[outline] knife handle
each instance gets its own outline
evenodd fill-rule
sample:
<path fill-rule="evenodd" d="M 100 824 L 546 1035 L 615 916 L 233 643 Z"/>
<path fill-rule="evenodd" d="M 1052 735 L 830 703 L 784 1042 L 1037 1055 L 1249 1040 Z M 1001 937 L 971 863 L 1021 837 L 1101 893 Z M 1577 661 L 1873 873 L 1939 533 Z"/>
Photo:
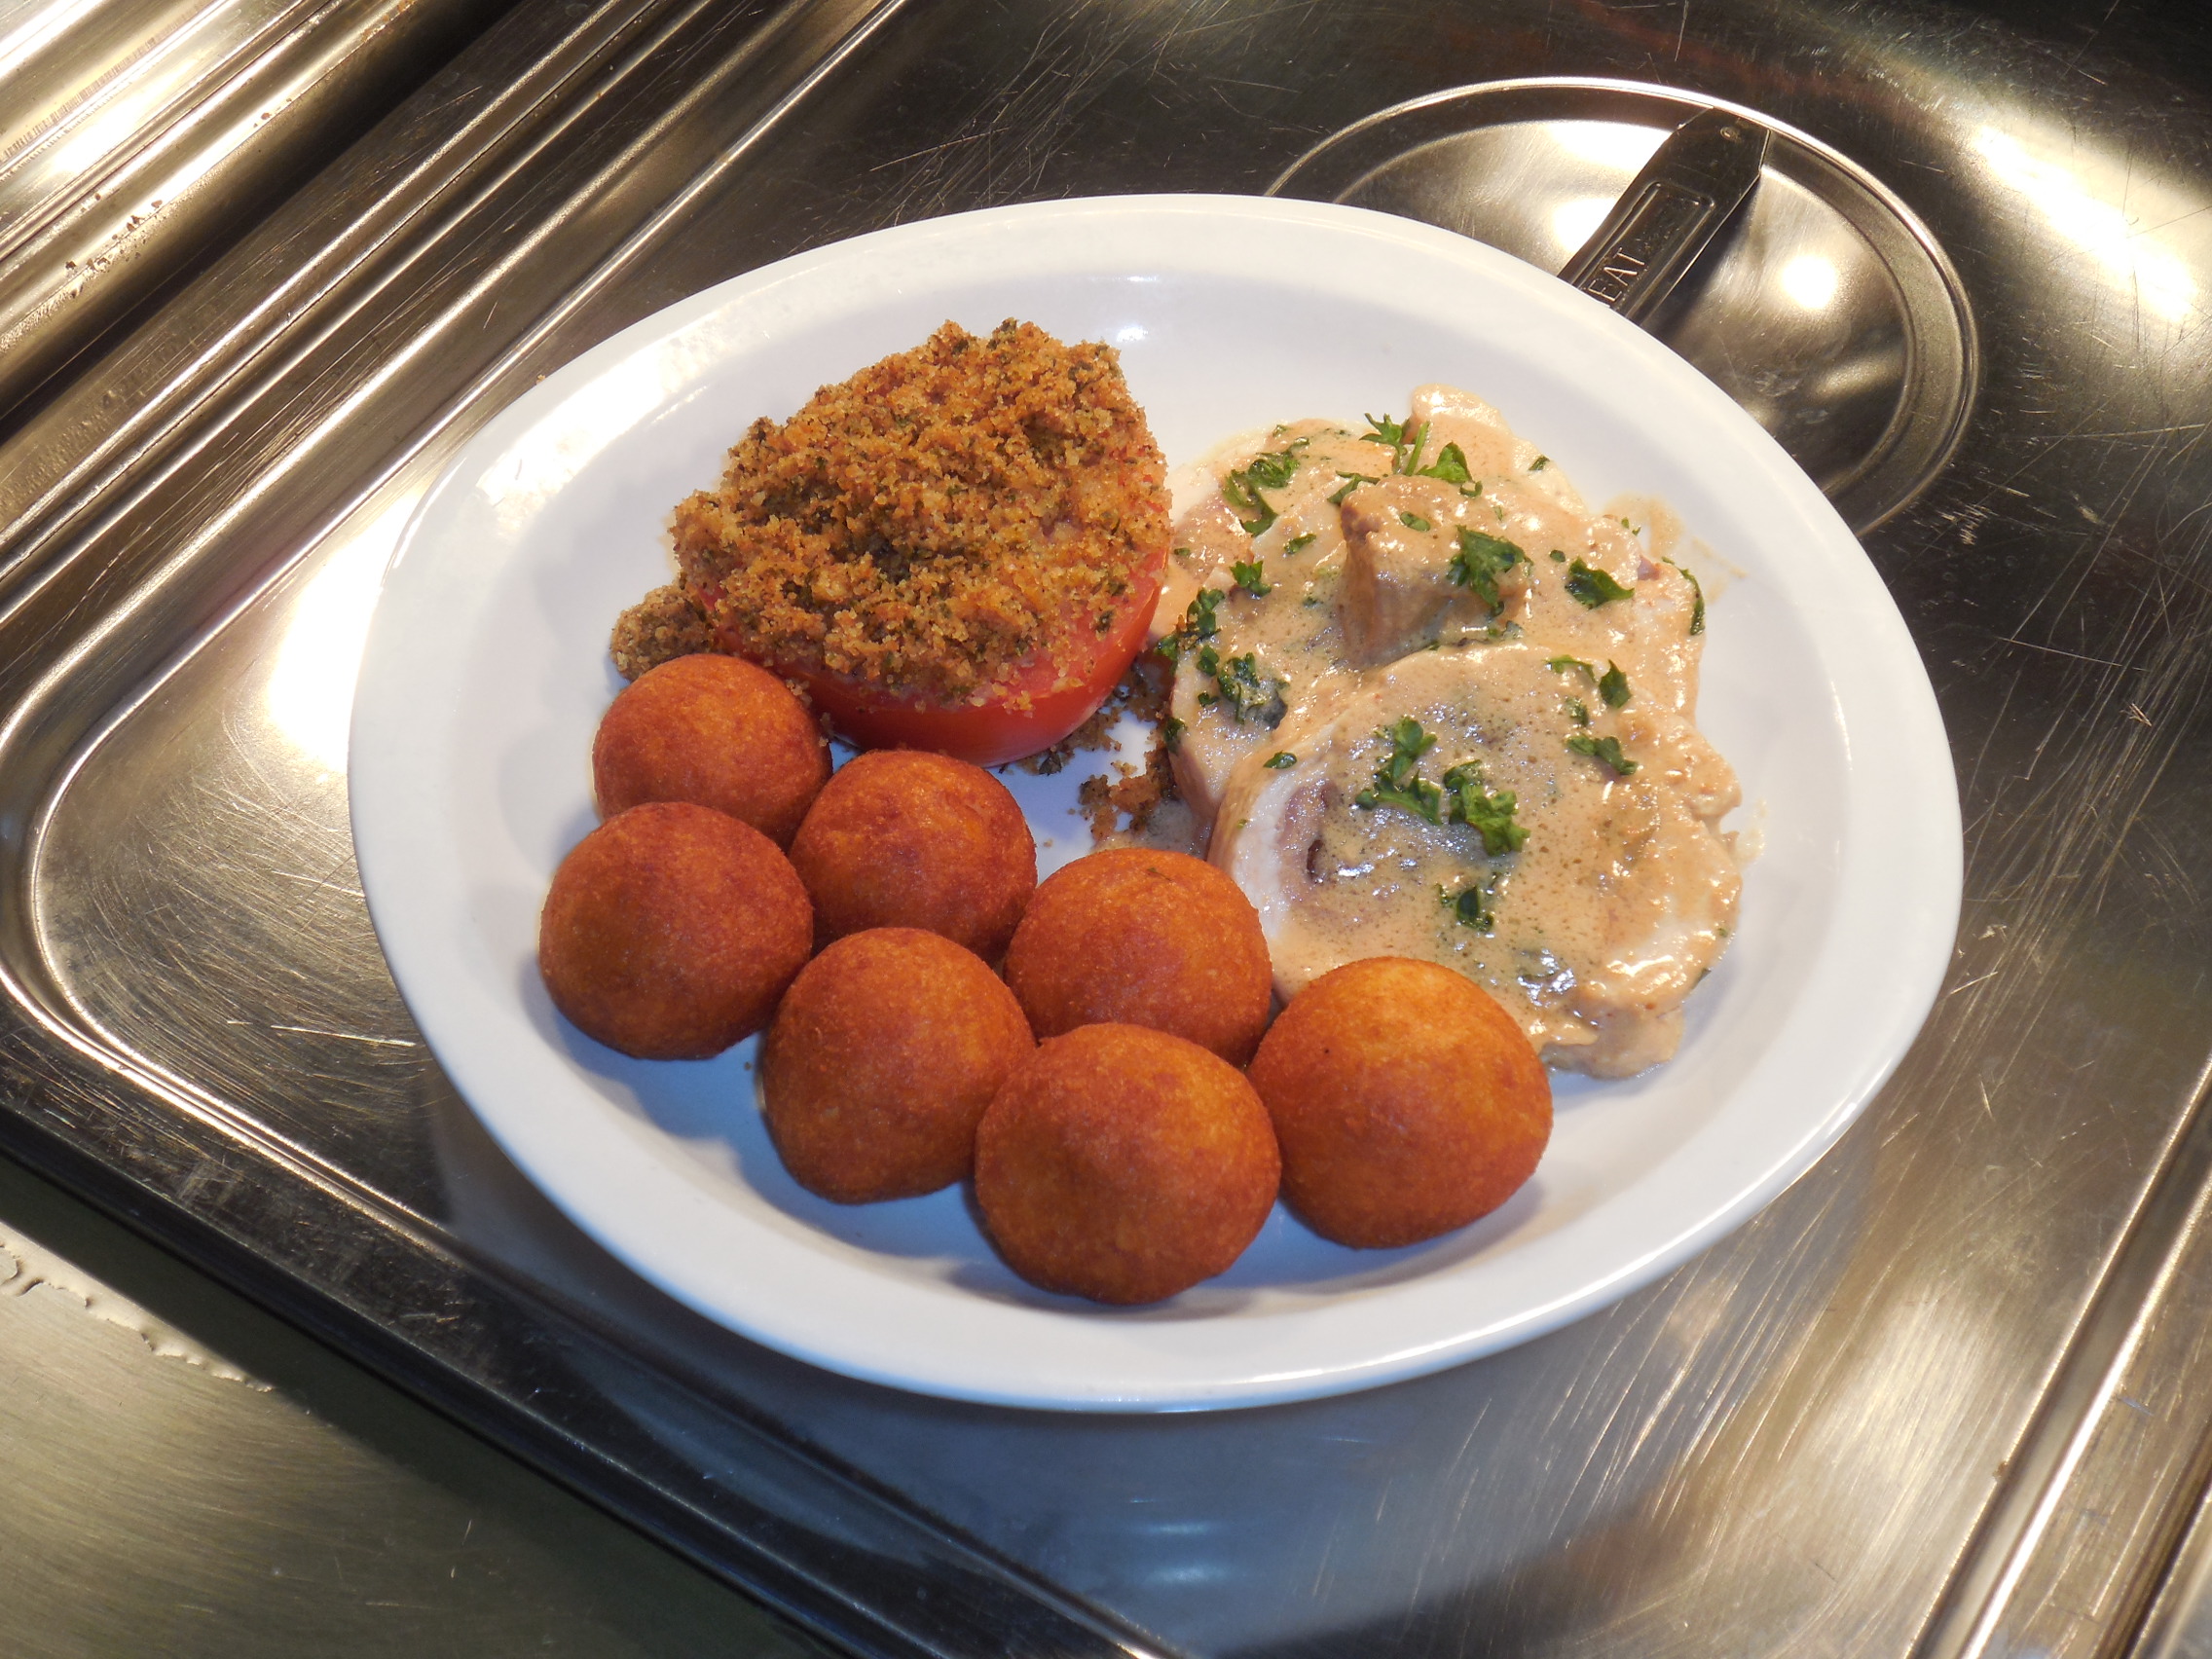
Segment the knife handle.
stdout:
<path fill-rule="evenodd" d="M 1687 274 L 1724 221 L 1755 186 L 1768 136 L 1764 129 L 1726 111 L 1713 110 L 1692 118 L 1669 136 L 1610 210 L 1604 222 L 1559 273 L 1561 277 L 1635 322 L 1649 314 Z"/>

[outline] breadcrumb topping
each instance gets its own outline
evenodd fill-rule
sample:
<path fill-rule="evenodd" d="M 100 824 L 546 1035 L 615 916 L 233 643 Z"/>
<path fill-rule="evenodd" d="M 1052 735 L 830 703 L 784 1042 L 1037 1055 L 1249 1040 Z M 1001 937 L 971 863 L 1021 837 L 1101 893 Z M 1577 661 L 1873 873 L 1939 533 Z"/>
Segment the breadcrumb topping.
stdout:
<path fill-rule="evenodd" d="M 713 650 L 715 630 L 679 585 L 671 584 L 651 591 L 641 603 L 620 615 L 610 645 L 610 653 L 617 671 L 632 682 L 650 669 L 676 657 Z"/>
<path fill-rule="evenodd" d="M 1085 780 L 1079 791 L 1079 807 L 1098 844 L 1153 844 L 1148 835 L 1161 810 L 1181 799 L 1173 778 L 1170 759 L 1164 748 L 1156 744 L 1148 752 L 1142 772 L 1122 762 L 1114 762 L 1115 777 L 1100 775 Z M 1191 826 L 1178 824 L 1171 838 L 1161 839 L 1158 844 L 1190 852 Z M 1128 821 L 1125 831 L 1118 827 L 1124 817 Z"/>
<path fill-rule="evenodd" d="M 948 321 L 918 349 L 889 357 L 818 393 L 786 424 L 757 420 L 730 454 L 721 486 L 682 501 L 672 523 L 681 579 L 624 614 L 614 631 L 613 660 L 628 677 L 707 642 L 788 673 L 829 670 L 893 695 L 978 702 L 1049 659 L 1074 658 L 1074 682 L 1096 642 L 1145 568 L 1164 555 L 1168 534 L 1164 464 L 1108 345 L 1064 345 L 1034 325 L 1010 319 L 982 339 Z"/>

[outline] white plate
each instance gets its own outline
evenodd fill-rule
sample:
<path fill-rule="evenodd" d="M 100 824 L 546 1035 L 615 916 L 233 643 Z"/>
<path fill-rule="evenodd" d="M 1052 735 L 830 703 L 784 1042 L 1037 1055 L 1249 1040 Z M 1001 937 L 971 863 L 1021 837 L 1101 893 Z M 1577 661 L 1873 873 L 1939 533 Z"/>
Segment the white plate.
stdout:
<path fill-rule="evenodd" d="M 1450 233 L 1365 210 L 1256 198 L 1156 197 L 1037 203 L 906 225 L 786 260 L 670 307 L 565 366 L 487 425 L 426 498 L 390 567 L 363 660 L 350 745 L 351 820 L 371 911 L 400 989 L 444 1068 L 511 1158 L 587 1232 L 651 1282 L 741 1333 L 840 1372 L 929 1392 L 1037 1407 L 1164 1409 L 1254 1404 L 1348 1390 L 1443 1367 L 1550 1330 L 1642 1284 L 1742 1222 L 1819 1158 L 1886 1078 L 1919 1027 L 1939 983 L 1957 923 L 1962 846 L 1948 746 L 1915 647 L 1868 560 L 1812 484 L 1732 401 L 1645 334 L 1534 268 Z M 1395 1252 L 1353 1252 L 1320 1242 L 1279 1210 L 1232 1272 L 1153 1309 L 1110 1311 L 1030 1291 L 995 1262 L 957 1193 L 855 1210 L 814 1201 L 785 1177 L 758 1124 L 748 1045 L 711 1063 L 632 1063 L 578 1037 L 556 1019 L 534 969 L 536 912 L 557 861 L 592 826 L 587 755 L 596 719 L 618 686 L 605 645 L 614 614 L 667 575 L 666 518 L 756 415 L 787 416 L 819 386 L 918 342 L 949 316 L 979 333 L 1012 314 L 1066 338 L 1113 341 L 1171 464 L 1240 429 L 1296 417 L 1399 410 L 1417 383 L 1455 382 L 1493 401 L 1597 502 L 1628 490 L 1663 497 L 1738 577 L 1712 607 L 1702 720 L 1764 814 L 1764 855 L 1749 869 L 1738 940 L 1691 1004 L 1687 1041 L 1672 1064 L 1626 1084 L 1560 1080 L 1556 1134 L 1536 1177 L 1499 1212 L 1450 1237 Z M 1071 780 L 1010 777 L 1038 828 L 1046 868 L 1085 849 Z"/>

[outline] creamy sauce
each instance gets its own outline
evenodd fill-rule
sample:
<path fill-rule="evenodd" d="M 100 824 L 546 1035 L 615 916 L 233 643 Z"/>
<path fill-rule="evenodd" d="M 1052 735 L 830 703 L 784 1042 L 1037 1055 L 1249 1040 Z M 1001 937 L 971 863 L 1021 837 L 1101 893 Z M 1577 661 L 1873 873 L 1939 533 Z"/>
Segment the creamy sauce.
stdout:
<path fill-rule="evenodd" d="M 1186 617 L 1201 590 L 1217 593 L 1211 608 L 1212 636 L 1186 640 L 1169 711 L 1182 727 L 1174 757 L 1177 786 L 1201 822 L 1212 821 L 1234 766 L 1256 752 L 1264 760 L 1313 712 L 1351 686 L 1357 676 L 1347 657 L 1339 600 L 1347 549 L 1340 506 L 1330 498 L 1348 482 L 1342 474 L 1381 477 L 1390 470 L 1391 451 L 1326 421 L 1307 421 L 1273 428 L 1262 453 L 1294 456 L 1293 470 L 1285 486 L 1260 492 L 1276 520 L 1254 536 L 1217 488 L 1175 524 L 1169 579 L 1157 613 L 1163 619 Z M 1282 706 L 1248 710 L 1221 701 L 1217 680 L 1198 672 L 1199 652 L 1210 645 L 1223 664 L 1250 656 L 1259 683 L 1278 687 Z M 1264 594 L 1254 594 L 1236 581 L 1235 566 L 1257 562 Z M 1224 458 L 1215 472 L 1218 480 L 1253 459 L 1248 451 Z"/>
<path fill-rule="evenodd" d="M 1676 527 L 1589 511 L 1567 480 L 1480 401 L 1447 387 L 1419 389 L 1397 448 L 1322 421 L 1290 424 L 1217 462 L 1224 488 L 1184 515 L 1174 535 L 1182 584 L 1161 614 L 1183 621 L 1173 712 L 1182 726 L 1174 763 L 1186 798 L 1214 828 L 1210 853 L 1258 905 L 1282 997 L 1349 960 L 1394 954 L 1440 962 L 1482 983 L 1514 1014 L 1549 1064 L 1622 1077 L 1671 1057 L 1679 1040 L 1681 1003 L 1726 947 L 1742 882 L 1716 821 L 1740 799 L 1734 772 L 1692 724 L 1704 603 L 1692 580 L 1666 557 Z M 1523 844 L 1491 852 L 1481 830 L 1431 800 L 1425 809 L 1372 795 L 1394 753 L 1390 731 L 1409 717 L 1432 742 L 1409 774 L 1427 786 L 1475 777 L 1477 794 L 1511 795 Z"/>

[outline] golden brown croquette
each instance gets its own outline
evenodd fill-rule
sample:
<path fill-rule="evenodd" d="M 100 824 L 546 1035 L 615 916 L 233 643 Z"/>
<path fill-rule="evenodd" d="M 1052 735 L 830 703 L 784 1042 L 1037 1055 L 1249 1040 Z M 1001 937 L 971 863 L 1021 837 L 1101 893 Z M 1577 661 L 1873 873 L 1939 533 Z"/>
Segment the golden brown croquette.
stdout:
<path fill-rule="evenodd" d="M 784 854 L 759 831 L 722 813 L 690 803 L 647 803 L 633 808 L 595 829 L 561 862 L 541 912 L 538 956 L 542 978 L 557 1009 L 590 1037 L 638 1058 L 666 1059 L 710 1057 L 765 1025 L 785 988 L 807 959 L 812 943 L 812 915 L 805 890 Z"/>
<path fill-rule="evenodd" d="M 818 940 L 825 944 L 844 935 L 877 927 L 913 927 L 941 935 L 991 962 L 1002 956 L 1036 884 L 1035 841 L 1019 807 L 1004 785 L 977 766 L 938 755 L 915 751 L 877 751 L 860 755 L 835 773 L 814 801 L 792 845 L 792 860 L 814 901 Z"/>
<path fill-rule="evenodd" d="M 1246 1080 L 1233 1067 L 1198 1046 L 1155 1030 L 1100 1023 L 1048 1041 L 1008 1080 L 977 1125 L 975 1192 L 990 1237 L 1014 1272 L 1043 1288 L 1116 1305 L 1160 1301 L 1228 1269 L 1258 1235 L 1275 1197 L 1280 1164 L 1267 1113 Z"/>
<path fill-rule="evenodd" d="M 1413 1243 L 1462 1226 L 1499 1206 L 1531 1176 L 1548 1141 L 1553 1114 L 1548 1077 L 1525 1034 L 1493 997 L 1462 976 L 1436 964 L 1386 956 L 1353 961 L 1319 977 L 1288 1005 L 1260 1046 L 1249 1074 L 1273 1122 L 1282 1153 L 1284 1200 L 1317 1233 L 1342 1244 L 1379 1248 Z"/>
<path fill-rule="evenodd" d="M 1272 967 L 1256 910 L 1237 885 L 1220 869 L 1186 854 L 1124 847 L 1093 853 L 1059 869 L 1038 888 L 1007 952 L 1006 977 L 1041 1040 L 1096 1022 L 1116 1021 L 1160 1029 L 1198 1043 L 1235 1066 L 1248 1061 L 1267 1024 L 1272 995 Z"/>
<path fill-rule="evenodd" d="M 808 712 L 778 678 L 739 657 L 694 653 L 668 661 L 626 687 L 604 714 L 592 747 L 595 793 L 602 816 L 609 818 L 645 801 L 683 800 L 714 808 L 749 824 L 786 849 L 830 770 L 827 744 Z"/>
<path fill-rule="evenodd" d="M 834 1202 L 857 1203 L 923 1195 L 964 1179 L 972 1169 L 977 1124 L 1005 1080 L 1036 1048 L 1013 994 L 979 958 L 939 935 L 904 927 L 855 933 L 834 941 L 803 969 L 786 994 L 760 1051 L 766 1124 L 786 1166 L 802 1187 Z"/>

